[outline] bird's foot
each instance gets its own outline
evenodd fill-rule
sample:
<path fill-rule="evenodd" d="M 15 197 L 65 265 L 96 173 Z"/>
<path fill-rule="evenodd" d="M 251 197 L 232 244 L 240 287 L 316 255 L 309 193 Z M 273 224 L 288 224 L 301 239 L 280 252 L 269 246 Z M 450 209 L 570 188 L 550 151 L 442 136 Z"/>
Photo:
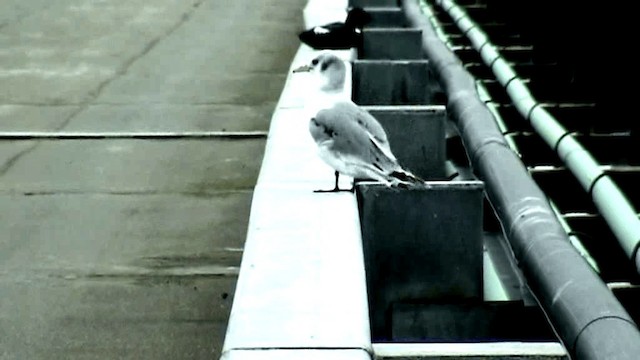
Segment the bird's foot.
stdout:
<path fill-rule="evenodd" d="M 331 193 L 344 192 L 348 192 L 352 193 L 355 191 L 355 187 L 353 187 L 350 189 L 341 189 L 337 187 L 334 188 L 329 190 L 327 190 L 321 189 L 312 191 L 315 193 Z"/>
<path fill-rule="evenodd" d="M 355 191 L 355 180 L 351 189 L 340 189 L 339 186 L 339 172 L 335 170 L 335 185 L 333 189 L 329 190 L 314 190 L 314 193 L 323 193 L 344 192 L 349 192 L 354 193 Z"/>

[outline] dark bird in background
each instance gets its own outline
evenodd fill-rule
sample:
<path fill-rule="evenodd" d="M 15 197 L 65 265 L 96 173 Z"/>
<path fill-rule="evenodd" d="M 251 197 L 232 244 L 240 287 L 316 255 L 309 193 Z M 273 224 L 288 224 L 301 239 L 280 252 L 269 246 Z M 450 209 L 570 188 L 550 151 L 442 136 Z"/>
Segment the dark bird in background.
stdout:
<path fill-rule="evenodd" d="M 298 36 L 301 41 L 306 44 L 315 49 L 347 49 L 358 46 L 361 42 L 362 38 L 362 27 L 371 21 L 371 16 L 361 8 L 355 7 L 350 10 L 344 23 L 340 22 L 331 23 L 321 26 L 317 26 L 302 32 Z"/>

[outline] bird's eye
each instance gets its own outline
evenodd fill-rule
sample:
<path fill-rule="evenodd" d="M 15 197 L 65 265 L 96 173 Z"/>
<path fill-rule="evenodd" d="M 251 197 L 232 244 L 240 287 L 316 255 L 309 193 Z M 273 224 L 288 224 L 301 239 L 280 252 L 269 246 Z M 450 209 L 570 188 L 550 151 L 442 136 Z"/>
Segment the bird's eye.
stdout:
<path fill-rule="evenodd" d="M 319 60 L 318 62 L 318 59 L 313 59 L 312 61 L 312 65 L 314 65 L 314 66 L 318 64 Z"/>

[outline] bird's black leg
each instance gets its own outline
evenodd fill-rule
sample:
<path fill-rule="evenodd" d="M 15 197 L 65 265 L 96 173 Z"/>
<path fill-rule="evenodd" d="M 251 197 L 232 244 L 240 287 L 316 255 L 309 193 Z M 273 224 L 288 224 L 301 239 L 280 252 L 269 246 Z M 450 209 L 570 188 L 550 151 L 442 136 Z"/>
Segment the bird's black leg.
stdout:
<path fill-rule="evenodd" d="M 351 189 L 340 189 L 338 185 L 339 179 L 339 172 L 337 171 L 335 171 L 335 186 L 333 189 L 329 190 L 314 190 L 315 193 L 320 193 L 337 192 L 346 191 L 353 192 L 353 188 Z"/>

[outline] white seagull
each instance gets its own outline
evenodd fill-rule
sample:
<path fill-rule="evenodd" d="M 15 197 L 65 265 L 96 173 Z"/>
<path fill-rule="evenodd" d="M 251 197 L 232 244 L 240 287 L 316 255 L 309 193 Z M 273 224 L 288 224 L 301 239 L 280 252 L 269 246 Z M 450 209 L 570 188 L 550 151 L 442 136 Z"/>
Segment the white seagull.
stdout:
<path fill-rule="evenodd" d="M 348 190 L 339 189 L 338 182 L 340 173 L 359 179 L 370 179 L 382 182 L 389 186 L 407 186 L 413 184 L 424 184 L 423 180 L 401 167 L 391 150 L 387 136 L 381 124 L 369 113 L 348 99 L 339 96 L 343 91 L 346 69 L 344 62 L 334 54 L 324 53 L 312 60 L 311 64 L 298 68 L 293 72 L 310 71 L 318 75 L 321 101 L 312 102 L 314 116 L 310 119 L 309 128 L 310 132 L 317 145 L 320 158 L 335 169 L 335 187 L 330 190 L 316 190 L 316 192 L 354 191 L 355 186 Z"/>

